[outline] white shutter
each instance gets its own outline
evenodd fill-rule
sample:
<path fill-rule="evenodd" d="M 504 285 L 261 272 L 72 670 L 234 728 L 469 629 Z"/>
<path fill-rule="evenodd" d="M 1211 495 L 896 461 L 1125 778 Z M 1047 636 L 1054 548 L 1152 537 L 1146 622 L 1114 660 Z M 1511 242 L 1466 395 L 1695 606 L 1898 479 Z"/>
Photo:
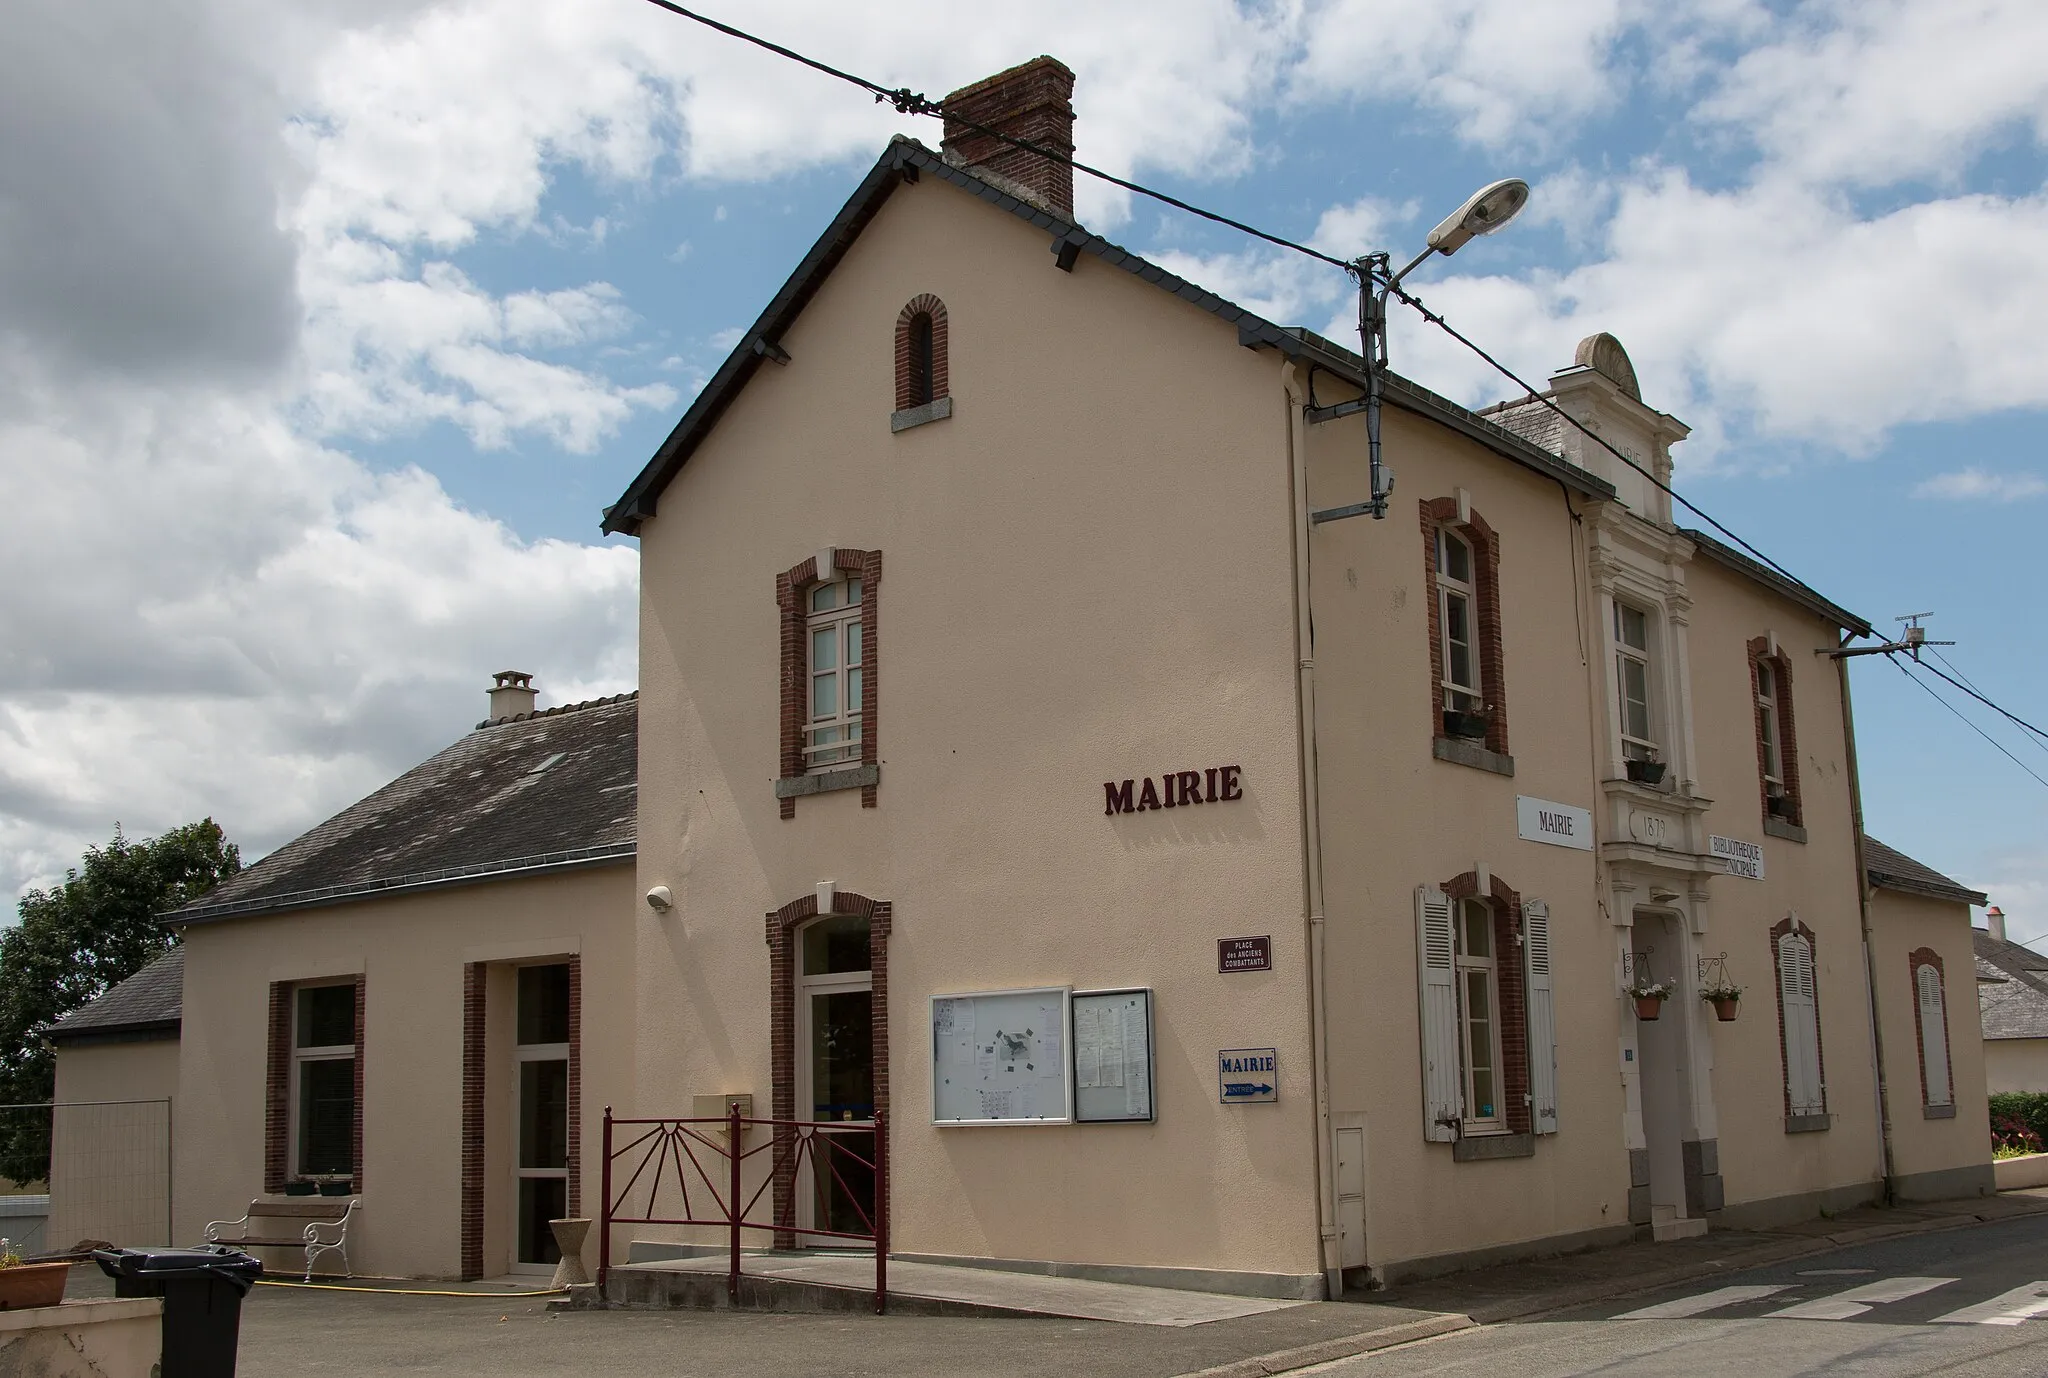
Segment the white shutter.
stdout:
<path fill-rule="evenodd" d="M 1462 1118 L 1462 1080 L 1460 1070 L 1452 905 L 1444 892 L 1425 886 L 1418 888 L 1416 899 L 1424 1136 L 1431 1141 L 1449 1142 L 1456 1138 L 1455 1122 Z"/>
<path fill-rule="evenodd" d="M 1779 983 L 1784 1029 L 1787 1088 L 1790 1114 L 1797 1116 L 1824 1113 L 1824 1096 L 1821 1083 L 1814 966 L 1811 944 L 1795 931 L 1780 937 L 1778 951 Z"/>
<path fill-rule="evenodd" d="M 1522 907 L 1524 933 L 1523 950 L 1527 1014 L 1528 1058 L 1533 1127 L 1536 1134 L 1554 1134 L 1558 1129 L 1554 1000 L 1552 981 L 1552 947 L 1550 918 L 1545 900 L 1527 900 Z"/>
<path fill-rule="evenodd" d="M 1945 1005 L 1940 974 L 1931 964 L 1923 963 L 1915 968 L 1924 1077 L 1925 1102 L 1929 1107 L 1952 1105 Z"/>

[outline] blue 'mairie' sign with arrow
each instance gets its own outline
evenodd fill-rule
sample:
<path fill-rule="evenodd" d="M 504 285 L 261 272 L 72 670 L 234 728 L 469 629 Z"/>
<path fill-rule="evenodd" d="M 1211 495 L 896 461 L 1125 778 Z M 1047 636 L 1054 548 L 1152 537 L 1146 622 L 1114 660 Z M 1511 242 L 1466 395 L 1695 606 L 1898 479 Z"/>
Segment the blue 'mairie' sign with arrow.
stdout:
<path fill-rule="evenodd" d="M 1274 1103 L 1278 1099 L 1276 1050 L 1272 1048 L 1224 1049 L 1218 1053 L 1219 1097 L 1222 1104 Z"/>

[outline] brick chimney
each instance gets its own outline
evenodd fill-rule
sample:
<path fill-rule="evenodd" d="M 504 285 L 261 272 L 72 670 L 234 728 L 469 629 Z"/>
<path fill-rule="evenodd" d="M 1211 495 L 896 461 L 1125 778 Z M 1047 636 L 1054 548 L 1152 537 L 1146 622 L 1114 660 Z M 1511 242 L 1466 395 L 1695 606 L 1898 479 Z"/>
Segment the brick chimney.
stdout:
<path fill-rule="evenodd" d="M 1072 220 L 1073 182 L 1072 168 L 1074 113 L 1071 98 L 1075 80 L 1073 72 L 1057 59 L 1044 55 L 955 91 L 944 98 L 946 116 L 942 151 L 949 161 L 989 173 L 1062 219 Z M 961 119 L 1056 152 L 1069 161 L 1056 162 L 966 127 Z"/>
<path fill-rule="evenodd" d="M 1987 929 L 1991 937 L 2001 942 L 2008 941 L 2004 914 L 2000 908 L 1994 905 L 1986 910 Z"/>
<path fill-rule="evenodd" d="M 493 685 L 488 692 L 487 722 L 496 722 L 534 711 L 537 694 L 531 683 L 532 673 L 514 670 L 505 670 L 493 674 Z"/>

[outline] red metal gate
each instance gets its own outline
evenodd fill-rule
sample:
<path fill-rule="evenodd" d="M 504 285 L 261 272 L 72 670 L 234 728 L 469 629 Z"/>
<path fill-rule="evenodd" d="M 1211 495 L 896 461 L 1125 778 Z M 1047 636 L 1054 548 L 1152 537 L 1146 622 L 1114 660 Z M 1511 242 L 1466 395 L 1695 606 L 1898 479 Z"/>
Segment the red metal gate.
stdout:
<path fill-rule="evenodd" d="M 743 1118 L 735 1102 L 723 1118 L 615 1118 L 609 1105 L 604 1113 L 598 1284 L 602 1292 L 610 1273 L 613 1226 L 629 1224 L 716 1227 L 729 1232 L 728 1297 L 738 1301 L 743 1229 L 769 1231 L 778 1245 L 802 1237 L 872 1244 L 875 1255 L 875 1312 L 885 1312 L 888 1239 L 887 1133 L 884 1112 L 874 1113 L 872 1159 L 856 1153 L 842 1141 L 846 1131 L 867 1128 L 850 1122 Z M 807 1164 L 815 1181 L 831 1180 L 842 1190 L 866 1230 L 850 1232 L 797 1224 L 796 1187 Z M 863 1206 L 846 1173 L 871 1172 L 874 1183 L 872 1209 Z M 756 1209 L 778 1181 L 787 1185 L 778 1214 L 770 1197 L 769 1218 L 756 1217 Z M 743 1200 L 745 1167 L 765 1153 L 759 1185 Z M 743 1147 L 747 1129 L 770 1130 L 766 1139 L 750 1148 Z M 623 1213 L 637 1190 L 646 1194 L 640 1215 Z M 681 1212 L 662 1214 L 664 1199 Z"/>

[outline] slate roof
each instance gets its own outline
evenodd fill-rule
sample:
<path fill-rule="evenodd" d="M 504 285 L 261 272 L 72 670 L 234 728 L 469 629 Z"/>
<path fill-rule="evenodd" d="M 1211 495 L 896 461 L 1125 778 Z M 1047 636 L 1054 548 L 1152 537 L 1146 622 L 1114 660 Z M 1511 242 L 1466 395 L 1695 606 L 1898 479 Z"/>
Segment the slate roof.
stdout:
<path fill-rule="evenodd" d="M 488 722 L 381 789 L 165 918 L 178 925 L 351 901 L 376 895 L 624 860 L 634 855 L 636 837 L 637 695 L 632 693 Z"/>
<path fill-rule="evenodd" d="M 46 1034 L 55 1043 L 77 1043 L 175 1035 L 180 1028 L 184 963 L 182 947 L 175 947 L 90 1003 L 60 1018 Z"/>
<path fill-rule="evenodd" d="M 1928 897 L 1981 906 L 1987 903 L 1987 894 L 1970 889 L 1867 835 L 1864 840 L 1864 859 L 1870 882 L 1881 887 Z M 2041 958 L 2044 969 L 2048 969 L 2048 958 Z"/>
<path fill-rule="evenodd" d="M 1983 1037 L 1987 1040 L 2048 1038 L 2048 957 L 2022 945 L 1999 940 L 1983 929 L 1972 931 L 1978 976 L 1978 993 Z"/>
<path fill-rule="evenodd" d="M 949 162 L 913 139 L 896 136 L 824 232 L 696 398 L 664 442 L 616 503 L 606 509 L 601 529 L 609 533 L 637 534 L 641 520 L 654 514 L 661 494 L 759 367 L 770 358 L 784 357 L 780 339 L 898 185 L 927 176 L 946 181 L 1047 232 L 1049 255 L 1089 255 L 1151 283 L 1238 327 L 1238 344 L 1253 348 L 1269 347 L 1315 366 L 1362 389 L 1365 382 L 1363 357 L 1305 330 L 1273 323 Z M 1613 497 L 1612 486 L 1563 458 L 1398 375 L 1388 375 L 1384 392 L 1385 404 L 1429 417 L 1513 461 L 1591 497 Z"/>

